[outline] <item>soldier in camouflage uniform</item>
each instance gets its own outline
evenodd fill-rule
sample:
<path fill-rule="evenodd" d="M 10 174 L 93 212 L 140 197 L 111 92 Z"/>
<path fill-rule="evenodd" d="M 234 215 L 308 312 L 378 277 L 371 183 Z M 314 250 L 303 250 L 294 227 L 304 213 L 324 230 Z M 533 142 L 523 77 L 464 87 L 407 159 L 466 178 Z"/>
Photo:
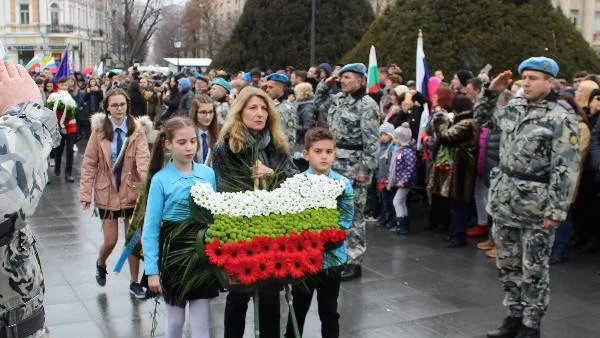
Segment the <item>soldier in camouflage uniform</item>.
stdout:
<path fill-rule="evenodd" d="M 507 70 L 496 77 L 478 100 L 475 116 L 481 124 L 490 120 L 501 129 L 500 154 L 500 164 L 491 171 L 488 211 L 494 220 L 494 237 L 496 242 L 499 277 L 504 293 L 504 304 L 510 312 L 500 328 L 488 333 L 488 337 L 508 337 L 531 338 L 540 336 L 540 323 L 549 303 L 549 260 L 554 238 L 554 230 L 565 218 L 578 175 L 579 167 L 578 122 L 576 115 L 567 103 L 558 99 L 558 94 L 552 91 L 553 81 L 558 72 L 558 66 L 554 60 L 543 57 L 536 57 L 524 61 L 518 68 L 523 80 L 524 97 L 512 99 L 505 108 L 496 107 L 497 95 L 510 85 L 512 72 Z"/>
<path fill-rule="evenodd" d="M 366 95 L 366 67 L 362 64 L 348 64 L 339 71 L 339 77 L 335 75 L 330 77 L 318 85 L 315 96 L 315 104 L 318 111 L 328 111 L 327 120 L 329 128 L 335 137 L 336 145 L 336 158 L 332 169 L 352 180 L 355 199 L 355 211 L 353 223 L 348 232 L 348 263 L 342 275 L 342 280 L 347 281 L 360 276 L 362 259 L 366 250 L 366 235 L 364 213 L 368 187 L 372 176 L 377 166 L 378 138 L 379 121 L 377 104 L 370 96 Z M 342 91 L 334 95 L 330 94 L 331 87 L 340 79 Z"/>
<path fill-rule="evenodd" d="M 266 92 L 273 101 L 276 108 L 279 113 L 281 122 L 282 129 L 288 139 L 291 152 L 295 148 L 296 138 L 297 112 L 297 108 L 287 100 L 283 98 L 285 89 L 289 82 L 288 76 L 282 74 L 272 73 L 267 78 L 267 83 Z"/>
<path fill-rule="evenodd" d="M 209 93 L 214 102 L 217 120 L 220 127 L 222 127 L 224 123 L 230 108 L 228 101 L 228 96 L 231 91 L 231 84 L 223 78 L 215 78 L 210 84 Z"/>
<path fill-rule="evenodd" d="M 51 111 L 40 106 L 41 98 L 34 81 L 22 66 L 15 67 L 11 62 L 0 62 L 0 337 L 14 338 L 27 337 L 35 338 L 47 336 L 44 327 L 44 310 L 43 306 L 44 282 L 34 236 L 26 220 L 35 210 L 47 181 L 47 158 L 52 148 L 60 143 L 60 137 L 56 115 Z"/>

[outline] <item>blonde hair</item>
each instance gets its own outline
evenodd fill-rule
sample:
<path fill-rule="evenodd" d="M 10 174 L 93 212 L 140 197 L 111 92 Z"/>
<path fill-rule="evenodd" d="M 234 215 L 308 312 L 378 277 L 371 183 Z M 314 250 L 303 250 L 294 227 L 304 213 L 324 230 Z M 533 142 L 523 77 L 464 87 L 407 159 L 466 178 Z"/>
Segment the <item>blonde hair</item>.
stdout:
<path fill-rule="evenodd" d="M 297 101 L 302 101 L 312 99 L 314 96 L 313 89 L 311 84 L 306 82 L 305 82 L 298 84 L 294 87 L 294 91 L 296 98 Z"/>
<path fill-rule="evenodd" d="M 288 141 L 282 130 L 279 114 L 271 100 L 263 90 L 250 86 L 241 90 L 240 94 L 233 103 L 220 133 L 220 140 L 224 140 L 227 135 L 229 137 L 228 146 L 232 152 L 237 153 L 247 148 L 245 131 L 247 128 L 244 124 L 242 118 L 242 113 L 248 102 L 253 97 L 259 97 L 266 103 L 267 107 L 268 115 L 266 127 L 270 133 L 272 142 L 277 150 L 283 152 L 289 151 Z"/>
<path fill-rule="evenodd" d="M 598 84 L 595 82 L 591 80 L 585 80 L 580 83 L 576 92 L 576 101 L 579 106 L 583 108 L 584 107 L 588 107 L 589 100 L 592 90 L 597 89 L 599 88 Z"/>

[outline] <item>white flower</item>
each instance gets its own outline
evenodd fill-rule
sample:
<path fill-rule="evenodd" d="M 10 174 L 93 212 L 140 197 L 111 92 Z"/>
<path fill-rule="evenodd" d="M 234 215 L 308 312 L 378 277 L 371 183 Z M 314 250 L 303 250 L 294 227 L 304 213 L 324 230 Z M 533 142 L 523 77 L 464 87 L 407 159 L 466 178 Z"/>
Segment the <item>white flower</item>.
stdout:
<path fill-rule="evenodd" d="M 289 214 L 298 213 L 308 209 L 325 208 L 333 209 L 337 207 L 337 197 L 341 195 L 344 189 L 344 182 L 331 179 L 322 175 L 309 175 L 299 174 L 287 179 L 279 188 L 272 191 L 261 190 L 229 193 L 220 193 L 214 192 L 209 184 L 203 183 L 196 183 L 191 190 L 191 196 L 196 204 L 209 210 L 215 215 L 227 215 L 233 217 L 243 216 L 247 217 L 262 216 L 267 216 L 271 214 Z"/>

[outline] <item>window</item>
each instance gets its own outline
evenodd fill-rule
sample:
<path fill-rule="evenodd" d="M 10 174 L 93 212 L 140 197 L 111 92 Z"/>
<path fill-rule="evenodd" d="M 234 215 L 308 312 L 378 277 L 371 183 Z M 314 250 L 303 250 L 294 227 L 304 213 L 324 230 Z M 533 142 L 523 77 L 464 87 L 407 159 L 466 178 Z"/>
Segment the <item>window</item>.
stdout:
<path fill-rule="evenodd" d="M 571 13 L 570 18 L 572 23 L 576 26 L 578 26 L 579 20 L 579 10 L 571 10 Z"/>
<path fill-rule="evenodd" d="M 29 10 L 29 4 L 20 4 L 19 6 L 20 20 L 20 24 L 27 25 L 30 23 Z"/>
<path fill-rule="evenodd" d="M 50 7 L 50 13 L 51 25 L 54 26 L 60 25 L 59 24 L 59 6 L 55 3 L 53 3 Z"/>
<path fill-rule="evenodd" d="M 596 33 L 600 33 L 600 11 L 596 11 L 595 13 L 594 28 L 594 32 Z"/>

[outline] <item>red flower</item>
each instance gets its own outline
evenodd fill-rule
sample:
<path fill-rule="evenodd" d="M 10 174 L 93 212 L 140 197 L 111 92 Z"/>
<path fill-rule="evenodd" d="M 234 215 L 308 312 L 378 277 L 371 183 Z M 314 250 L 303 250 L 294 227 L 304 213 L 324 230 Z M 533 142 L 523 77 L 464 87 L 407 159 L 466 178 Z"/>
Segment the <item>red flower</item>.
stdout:
<path fill-rule="evenodd" d="M 292 233 L 289 237 L 289 245 L 294 249 L 293 251 L 301 253 L 306 249 L 306 246 L 305 241 L 302 236 L 301 236 L 296 233 Z"/>
<path fill-rule="evenodd" d="M 258 281 L 263 281 L 268 279 L 271 278 L 274 271 L 274 266 L 272 261 L 269 256 L 264 255 L 260 255 L 255 259 L 257 259 L 256 270 L 257 268 Z"/>
<path fill-rule="evenodd" d="M 306 253 L 305 257 L 305 261 L 306 263 L 305 268 L 306 272 L 312 275 L 313 275 L 321 271 L 323 266 L 323 256 L 321 252 L 314 251 L 310 251 Z"/>
<path fill-rule="evenodd" d="M 261 253 L 268 254 L 272 252 L 272 250 L 273 240 L 270 238 L 266 236 L 256 236 L 251 242 L 254 247 L 255 247 L 256 253 Z"/>
<path fill-rule="evenodd" d="M 251 285 L 256 283 L 259 279 L 259 270 L 257 269 L 258 261 L 254 258 L 247 258 L 239 261 L 235 266 L 234 270 L 234 274 L 242 285 Z"/>
<path fill-rule="evenodd" d="M 346 239 L 346 235 L 345 231 L 338 229 L 330 229 L 326 230 L 322 230 L 320 234 L 323 241 L 324 242 L 336 244 L 341 242 L 345 240 Z"/>
<path fill-rule="evenodd" d="M 289 267 L 291 263 L 291 260 L 287 257 L 281 256 L 283 255 L 279 255 L 274 259 L 273 266 L 273 277 L 280 279 L 283 279 L 287 277 L 289 273 Z"/>
<path fill-rule="evenodd" d="M 275 240 L 276 253 L 281 254 L 288 254 L 293 252 L 294 251 L 294 247 L 290 244 L 289 239 L 285 236 L 280 236 L 282 237 L 277 237 Z"/>
<path fill-rule="evenodd" d="M 232 260 L 240 258 L 242 254 L 241 251 L 243 246 L 239 243 L 230 243 L 225 245 L 224 245 L 223 249 L 224 249 L 225 254 L 229 260 Z"/>
<path fill-rule="evenodd" d="M 205 253 L 210 262 L 218 267 L 223 267 L 226 262 L 226 258 L 225 253 L 222 247 L 219 239 L 217 238 L 210 242 L 205 245 Z"/>
<path fill-rule="evenodd" d="M 319 251 L 323 251 L 323 248 L 324 244 L 319 234 L 310 232 L 304 232 L 303 234 L 304 240 L 304 244 L 307 249 L 312 250 Z"/>
<path fill-rule="evenodd" d="M 289 270 L 290 276 L 294 279 L 300 279 L 304 277 L 307 263 L 307 261 L 302 254 L 296 253 L 297 254 L 292 254 L 290 257 L 291 262 L 289 266 Z"/>

